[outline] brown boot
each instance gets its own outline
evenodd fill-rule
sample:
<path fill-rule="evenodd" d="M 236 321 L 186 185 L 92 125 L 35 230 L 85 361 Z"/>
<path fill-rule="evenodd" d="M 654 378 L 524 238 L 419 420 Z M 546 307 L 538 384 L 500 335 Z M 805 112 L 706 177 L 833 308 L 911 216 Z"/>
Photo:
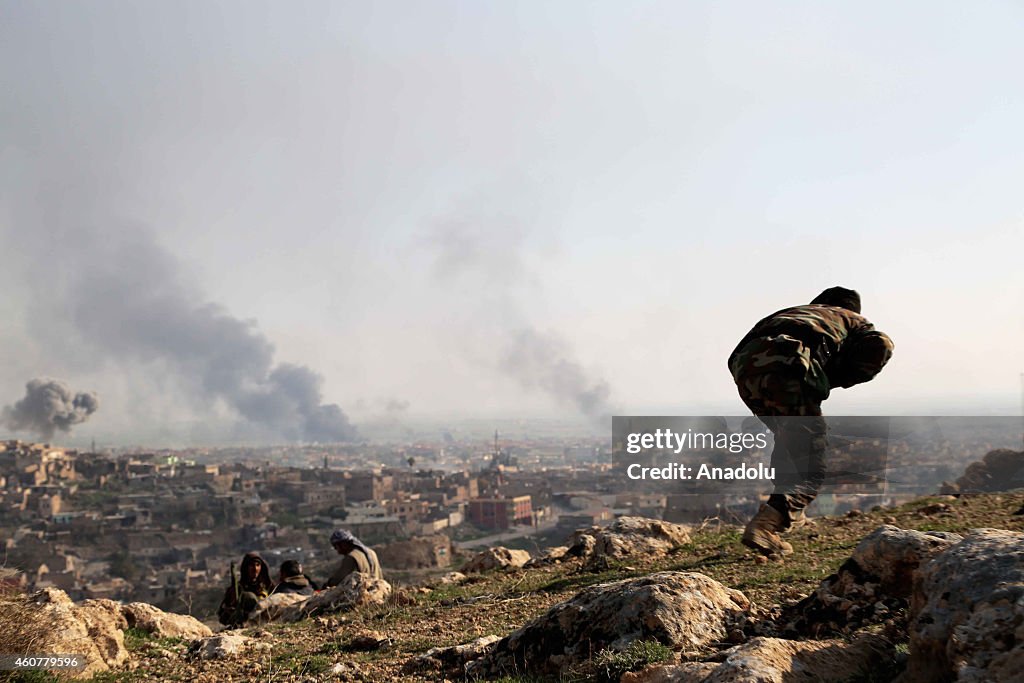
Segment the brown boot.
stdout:
<path fill-rule="evenodd" d="M 761 553 L 766 556 L 774 556 L 789 555 L 793 553 L 793 549 L 790 544 L 782 540 L 778 534 L 782 530 L 785 523 L 784 515 L 773 507 L 763 503 L 758 512 L 751 520 L 746 527 L 741 540 L 742 544 Z"/>

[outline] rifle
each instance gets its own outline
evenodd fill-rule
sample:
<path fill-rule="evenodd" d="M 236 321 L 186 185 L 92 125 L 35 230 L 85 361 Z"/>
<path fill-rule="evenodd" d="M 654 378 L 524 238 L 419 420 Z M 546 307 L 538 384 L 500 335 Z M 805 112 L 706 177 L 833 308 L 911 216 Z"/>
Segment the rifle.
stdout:
<path fill-rule="evenodd" d="M 238 604 L 240 597 L 240 589 L 236 572 L 235 563 L 233 560 L 230 564 L 231 582 L 232 594 L 233 592 L 235 605 Z"/>

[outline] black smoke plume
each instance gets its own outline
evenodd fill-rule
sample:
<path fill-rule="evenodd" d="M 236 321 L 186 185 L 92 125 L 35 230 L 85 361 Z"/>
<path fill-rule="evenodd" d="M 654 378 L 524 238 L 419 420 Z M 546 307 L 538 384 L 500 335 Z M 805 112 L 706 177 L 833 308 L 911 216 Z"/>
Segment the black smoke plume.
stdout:
<path fill-rule="evenodd" d="M 48 238 L 44 258 L 55 275 L 46 287 L 35 291 L 39 300 L 32 313 L 37 329 L 51 336 L 53 325 L 63 324 L 79 358 L 90 350 L 97 362 L 143 361 L 153 373 L 170 373 L 192 400 L 193 410 L 205 410 L 204 403 L 222 403 L 246 420 L 241 433 L 251 432 L 253 437 L 324 442 L 346 441 L 356 439 L 356 431 L 339 405 L 322 403 L 322 376 L 306 366 L 274 362 L 274 347 L 253 321 L 242 320 L 209 300 L 184 273 L 180 265 L 144 227 L 108 225 L 101 229 L 62 215 L 46 226 Z"/>
<path fill-rule="evenodd" d="M 39 378 L 29 381 L 26 385 L 26 393 L 23 398 L 12 405 L 5 407 L 0 415 L 0 423 L 13 431 L 31 431 L 48 440 L 57 431 L 68 433 L 74 425 L 85 421 L 98 409 L 98 399 L 95 393 L 89 392 L 72 393 L 66 384 L 56 379 Z"/>

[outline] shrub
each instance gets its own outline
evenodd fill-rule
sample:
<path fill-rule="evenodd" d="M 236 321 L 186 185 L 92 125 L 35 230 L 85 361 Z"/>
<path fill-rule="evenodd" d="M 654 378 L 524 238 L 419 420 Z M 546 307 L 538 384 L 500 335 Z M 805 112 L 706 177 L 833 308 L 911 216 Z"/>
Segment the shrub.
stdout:
<path fill-rule="evenodd" d="M 617 683 L 624 673 L 640 670 L 650 664 L 662 662 L 673 658 L 673 649 L 655 641 L 635 641 L 624 650 L 619 652 L 604 650 L 577 671 L 573 671 L 574 677 L 580 680 L 597 681 L 604 683 Z"/>

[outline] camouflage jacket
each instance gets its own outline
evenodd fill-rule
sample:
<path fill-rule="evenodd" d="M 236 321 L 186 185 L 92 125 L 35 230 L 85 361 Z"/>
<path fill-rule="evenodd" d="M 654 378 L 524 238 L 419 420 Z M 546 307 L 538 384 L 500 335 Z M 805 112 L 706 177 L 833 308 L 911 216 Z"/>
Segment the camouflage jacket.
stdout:
<path fill-rule="evenodd" d="M 823 400 L 833 386 L 846 387 L 869 380 L 879 372 L 891 355 L 893 347 L 891 340 L 883 333 L 875 331 L 873 325 L 863 316 L 843 308 L 817 304 L 809 304 L 781 310 L 759 321 L 739 343 L 730 356 L 728 363 L 731 374 L 736 381 L 745 376 L 763 373 L 784 373 L 801 380 L 817 390 Z M 873 343 L 867 345 L 878 349 L 877 353 L 858 353 L 856 358 L 841 353 L 844 346 L 862 348 L 860 341 L 868 339 Z"/>

